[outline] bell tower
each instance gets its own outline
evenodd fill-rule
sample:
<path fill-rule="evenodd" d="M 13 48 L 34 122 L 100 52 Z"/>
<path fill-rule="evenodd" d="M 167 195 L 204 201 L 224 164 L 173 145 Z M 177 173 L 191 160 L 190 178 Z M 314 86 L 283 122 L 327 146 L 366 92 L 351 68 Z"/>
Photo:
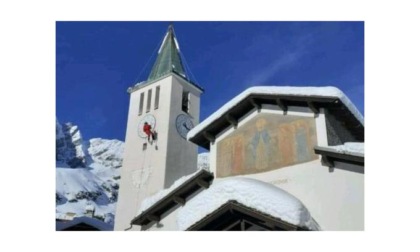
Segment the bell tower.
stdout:
<path fill-rule="evenodd" d="M 134 85 L 127 90 L 130 96 L 123 165 L 121 169 L 121 179 L 115 219 L 115 230 L 124 230 L 130 227 L 131 220 L 137 215 L 142 200 L 169 186 L 180 177 L 193 173 L 197 168 L 197 146 L 186 140 L 186 135 L 191 128 L 199 123 L 200 96 L 204 90 L 188 79 L 181 58 L 179 46 L 171 23 L 168 29 L 158 52 L 157 58 L 147 80 Z M 151 125 L 152 130 L 156 133 L 156 140 L 149 142 L 142 128 L 145 122 Z M 134 226 L 129 230 L 139 230 L 139 227 Z"/>

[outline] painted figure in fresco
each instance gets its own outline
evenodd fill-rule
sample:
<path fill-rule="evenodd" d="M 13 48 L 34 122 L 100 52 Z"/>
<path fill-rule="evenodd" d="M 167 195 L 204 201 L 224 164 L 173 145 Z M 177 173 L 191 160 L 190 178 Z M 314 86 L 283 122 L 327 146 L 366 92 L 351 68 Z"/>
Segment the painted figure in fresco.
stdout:
<path fill-rule="evenodd" d="M 244 164 L 243 156 L 244 152 L 243 137 L 241 134 L 240 136 L 236 137 L 235 138 L 233 149 L 233 155 L 234 159 L 233 160 L 232 169 L 231 173 L 235 175 L 240 174 Z"/>
<path fill-rule="evenodd" d="M 296 148 L 297 158 L 299 163 L 302 162 L 309 161 L 311 158 L 311 156 L 308 149 L 309 144 L 308 140 L 308 136 L 307 131 L 308 133 L 307 125 L 302 121 L 297 121 L 295 125 L 295 129 L 296 135 L 295 134 L 296 144 Z"/>
<path fill-rule="evenodd" d="M 278 146 L 280 159 L 281 161 L 279 166 L 281 167 L 291 165 L 295 163 L 296 156 L 295 139 L 295 133 L 293 125 L 290 123 L 284 123 L 279 125 L 278 130 L 277 136 L 278 140 Z"/>
<path fill-rule="evenodd" d="M 255 127 L 256 125 L 256 130 L 254 135 L 251 140 L 248 146 L 252 154 L 253 163 L 256 170 L 263 170 L 268 168 L 270 155 L 270 143 L 271 138 L 266 127 L 267 122 L 265 118 L 261 118 L 256 121 Z"/>
<path fill-rule="evenodd" d="M 220 158 L 221 162 L 218 165 L 218 176 L 224 177 L 232 174 L 233 153 L 233 143 L 232 139 L 226 139 L 226 140 L 222 146 L 221 144 L 220 151 Z"/>

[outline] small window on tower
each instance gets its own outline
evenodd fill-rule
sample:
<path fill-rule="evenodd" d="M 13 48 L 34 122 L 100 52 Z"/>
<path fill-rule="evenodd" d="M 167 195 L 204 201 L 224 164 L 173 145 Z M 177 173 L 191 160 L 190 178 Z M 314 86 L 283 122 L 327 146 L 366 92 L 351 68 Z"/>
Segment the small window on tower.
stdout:
<path fill-rule="evenodd" d="M 147 148 L 147 143 L 143 143 L 143 150 L 144 152 Z"/>
<path fill-rule="evenodd" d="M 158 86 L 156 87 L 155 98 L 155 108 L 154 108 L 155 110 L 158 109 L 159 105 L 159 100 L 160 90 L 160 86 Z"/>
<path fill-rule="evenodd" d="M 188 92 L 183 92 L 182 97 L 182 111 L 187 112 L 185 113 L 189 113 L 190 96 L 190 93 Z"/>
<path fill-rule="evenodd" d="M 146 109 L 146 113 L 150 111 L 151 106 L 152 90 L 151 88 L 150 90 L 148 90 L 147 105 Z"/>
<path fill-rule="evenodd" d="M 138 114 L 141 115 L 143 111 L 144 96 L 144 93 L 141 93 L 140 97 L 139 110 Z"/>

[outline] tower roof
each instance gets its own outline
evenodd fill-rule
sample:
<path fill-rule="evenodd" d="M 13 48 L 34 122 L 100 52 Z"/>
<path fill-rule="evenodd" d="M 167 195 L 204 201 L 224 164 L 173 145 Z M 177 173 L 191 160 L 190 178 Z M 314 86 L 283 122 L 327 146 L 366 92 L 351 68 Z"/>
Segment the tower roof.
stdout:
<path fill-rule="evenodd" d="M 151 81 L 157 79 L 162 76 L 171 72 L 174 72 L 184 77 L 186 77 L 185 71 L 182 62 L 180 55 L 180 51 L 179 46 L 174 33 L 173 25 L 170 24 L 167 32 L 164 39 L 158 52 L 158 56 L 150 74 L 147 81 Z"/>

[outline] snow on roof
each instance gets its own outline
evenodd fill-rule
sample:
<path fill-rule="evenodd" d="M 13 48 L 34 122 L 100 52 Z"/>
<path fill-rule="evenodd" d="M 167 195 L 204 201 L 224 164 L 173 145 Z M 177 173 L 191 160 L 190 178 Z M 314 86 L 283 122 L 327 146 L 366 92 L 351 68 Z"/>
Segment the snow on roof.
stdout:
<path fill-rule="evenodd" d="M 324 87 L 303 87 L 281 86 L 255 86 L 247 89 L 238 95 L 228 102 L 218 110 L 211 115 L 202 122 L 189 131 L 187 138 L 188 140 L 192 138 L 205 128 L 218 119 L 225 113 L 235 106 L 241 101 L 251 94 L 285 95 L 298 96 L 304 96 L 331 97 L 335 97 L 339 99 L 360 122 L 364 126 L 364 118 L 355 106 L 345 94 L 339 89 L 335 87 L 330 86 Z"/>
<path fill-rule="evenodd" d="M 215 181 L 210 188 L 204 191 L 189 201 L 178 213 L 177 222 L 179 230 L 185 230 L 219 208 L 230 200 L 235 200 L 240 203 L 261 212 L 271 215 L 291 224 L 303 227 L 307 227 L 312 230 L 318 230 L 319 228 L 304 205 L 296 198 L 285 191 L 273 185 L 253 179 L 236 177 L 234 178 L 228 178 Z"/>
<path fill-rule="evenodd" d="M 82 223 L 84 223 L 94 227 L 102 231 L 111 231 L 113 230 L 112 226 L 106 223 L 96 219 L 87 217 L 77 217 L 79 218 L 75 218 L 71 221 L 65 222 L 56 222 L 56 230 L 59 231 L 63 230 L 75 225 Z"/>
<path fill-rule="evenodd" d="M 94 211 L 95 210 L 95 206 L 93 205 L 86 205 L 85 210 L 88 211 Z"/>
<path fill-rule="evenodd" d="M 345 154 L 354 155 L 360 155 L 364 156 L 364 143 L 362 142 L 348 142 L 343 145 L 331 146 L 319 146 L 321 147 L 329 149 L 333 152 Z"/>
<path fill-rule="evenodd" d="M 185 176 L 182 177 L 177 180 L 168 188 L 162 190 L 151 196 L 144 199 L 141 203 L 140 209 L 139 209 L 138 213 L 139 215 L 146 210 L 173 191 L 181 185 L 186 181 L 191 178 L 195 175 L 199 173 L 201 170 L 197 170 L 197 171 L 189 175 Z"/>
<path fill-rule="evenodd" d="M 75 215 L 77 214 L 73 213 L 62 213 L 56 212 L 56 219 L 63 220 L 73 220 Z"/>

